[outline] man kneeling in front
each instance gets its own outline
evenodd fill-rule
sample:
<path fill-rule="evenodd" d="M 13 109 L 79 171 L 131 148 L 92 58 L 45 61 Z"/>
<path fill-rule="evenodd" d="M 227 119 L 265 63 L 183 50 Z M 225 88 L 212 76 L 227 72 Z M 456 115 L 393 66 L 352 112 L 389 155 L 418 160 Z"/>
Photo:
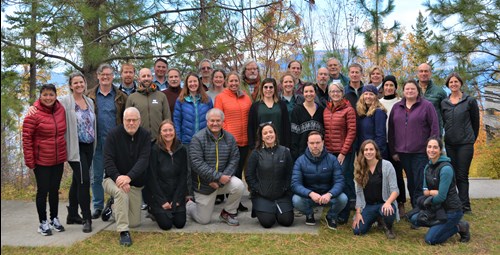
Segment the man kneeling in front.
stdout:
<path fill-rule="evenodd" d="M 325 218 L 327 227 L 336 231 L 338 213 L 344 208 L 347 203 L 348 197 L 342 192 L 344 185 L 344 178 L 342 174 L 342 169 L 336 157 L 326 151 L 322 134 L 316 131 L 311 131 L 308 136 L 308 148 L 306 148 L 305 153 L 296 160 L 293 170 L 292 177 L 292 189 L 294 193 L 292 200 L 294 207 L 306 215 L 306 225 L 316 225 L 313 208 L 317 206 L 328 206 L 330 207 Z"/>
<path fill-rule="evenodd" d="M 207 127 L 201 130 L 193 136 L 190 145 L 190 155 L 192 171 L 192 183 L 194 194 L 195 202 L 190 201 L 186 204 L 187 214 L 195 221 L 201 224 L 207 224 L 210 222 L 212 213 L 214 209 L 217 194 L 229 194 L 224 208 L 219 215 L 220 220 L 231 226 L 238 226 L 237 211 L 244 189 L 244 183 L 233 174 L 238 166 L 239 158 L 239 152 L 234 136 L 221 128 L 224 120 L 224 114 L 219 108 L 213 108 L 207 112 L 206 117 L 207 123 Z"/>
<path fill-rule="evenodd" d="M 139 111 L 134 107 L 129 107 L 124 111 L 123 124 L 113 129 L 107 136 L 104 148 L 104 158 L 105 178 L 103 182 L 103 187 L 106 192 L 114 198 L 114 202 L 112 206 L 113 217 L 115 218 L 117 230 L 120 234 L 120 244 L 126 246 L 130 246 L 132 242 L 129 231 L 129 227 L 136 227 L 140 225 L 141 219 L 142 189 L 145 183 L 144 176 L 145 172 L 149 165 L 149 160 L 151 144 L 151 137 L 149 132 L 140 126 L 141 120 Z"/>

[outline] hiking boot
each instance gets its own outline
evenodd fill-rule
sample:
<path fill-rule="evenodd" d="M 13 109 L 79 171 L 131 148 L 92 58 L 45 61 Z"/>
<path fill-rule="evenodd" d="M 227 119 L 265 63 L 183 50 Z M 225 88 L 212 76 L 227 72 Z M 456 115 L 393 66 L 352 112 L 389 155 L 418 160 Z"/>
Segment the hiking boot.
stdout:
<path fill-rule="evenodd" d="M 40 223 L 38 230 L 39 233 L 44 236 L 48 236 L 52 235 L 52 232 L 49 224 L 47 220 L 45 220 Z"/>
<path fill-rule="evenodd" d="M 220 203 L 224 202 L 225 198 L 225 195 L 223 194 L 219 194 L 221 195 L 217 195 L 216 198 L 215 205 L 222 204 Z"/>
<path fill-rule="evenodd" d="M 132 244 L 131 236 L 130 235 L 129 231 L 123 231 L 121 232 L 120 233 L 120 245 L 125 246 L 131 246 Z"/>
<path fill-rule="evenodd" d="M 306 215 L 306 219 L 305 224 L 311 226 L 312 226 L 316 225 L 316 221 L 314 217 L 314 214 L 309 214 L 311 215 Z"/>
<path fill-rule="evenodd" d="M 84 219 L 83 227 L 82 231 L 85 233 L 89 233 L 92 232 L 92 221 L 89 219 Z"/>
<path fill-rule="evenodd" d="M 226 211 L 223 209 L 221 212 L 220 217 L 219 215 L 220 220 L 225 222 L 226 223 L 231 226 L 239 226 L 239 222 L 236 215 L 235 214 L 231 214 Z"/>
<path fill-rule="evenodd" d="M 386 227 L 384 231 L 387 238 L 390 239 L 394 239 L 396 238 L 394 233 L 393 231 L 393 227 Z"/>
<path fill-rule="evenodd" d="M 339 217 L 336 222 L 337 222 L 338 225 L 343 225 L 347 223 L 348 221 L 348 219 L 346 219 Z"/>
<path fill-rule="evenodd" d="M 97 219 L 101 216 L 102 212 L 102 209 L 95 209 L 95 210 L 91 217 L 93 218 L 91 219 Z"/>
<path fill-rule="evenodd" d="M 112 214 L 112 206 L 114 202 L 114 200 L 112 196 L 111 198 L 109 198 L 107 202 L 101 215 L 101 219 L 105 222 L 106 222 L 111 218 Z"/>
<path fill-rule="evenodd" d="M 328 228 L 333 230 L 337 230 L 337 224 L 335 220 L 336 219 L 330 218 L 327 216 L 325 216 L 325 218 L 326 224 Z"/>
<path fill-rule="evenodd" d="M 66 230 L 65 229 L 61 224 L 58 218 L 56 217 L 54 218 L 53 218 L 50 224 L 50 227 L 58 232 L 62 232 Z"/>
<path fill-rule="evenodd" d="M 470 230 L 470 226 L 468 222 L 466 221 L 460 221 L 458 224 L 459 230 L 458 232 L 460 236 L 461 237 L 460 242 L 469 242 L 471 237 Z"/>

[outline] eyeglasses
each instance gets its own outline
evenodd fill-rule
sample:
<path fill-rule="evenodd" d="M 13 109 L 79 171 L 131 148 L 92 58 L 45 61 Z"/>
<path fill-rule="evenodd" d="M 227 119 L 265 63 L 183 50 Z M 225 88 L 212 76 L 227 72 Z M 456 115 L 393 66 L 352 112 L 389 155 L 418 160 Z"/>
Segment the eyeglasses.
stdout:
<path fill-rule="evenodd" d="M 339 90 L 331 90 L 330 93 L 335 94 L 340 94 L 343 92 Z"/>
<path fill-rule="evenodd" d="M 111 73 L 102 73 L 98 75 L 105 77 L 110 77 L 114 75 Z"/>
<path fill-rule="evenodd" d="M 257 68 L 246 68 L 246 71 L 256 71 L 259 69 Z"/>
<path fill-rule="evenodd" d="M 130 122 L 134 123 L 138 121 L 140 119 L 125 119 L 124 121 L 128 123 L 129 122 Z"/>
<path fill-rule="evenodd" d="M 202 67 L 201 70 L 210 70 L 213 68 L 209 67 Z"/>
<path fill-rule="evenodd" d="M 263 86 L 263 89 L 266 90 L 266 89 L 269 90 L 273 90 L 274 88 L 274 86 Z"/>

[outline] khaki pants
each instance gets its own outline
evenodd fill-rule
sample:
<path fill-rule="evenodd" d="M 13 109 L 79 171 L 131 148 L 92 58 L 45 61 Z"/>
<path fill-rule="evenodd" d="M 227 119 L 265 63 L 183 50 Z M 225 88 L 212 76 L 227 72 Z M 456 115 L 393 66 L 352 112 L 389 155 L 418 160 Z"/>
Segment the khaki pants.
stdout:
<path fill-rule="evenodd" d="M 230 181 L 225 185 L 212 193 L 207 195 L 195 192 L 194 191 L 194 195 L 196 203 L 190 201 L 186 206 L 188 216 L 189 215 L 197 222 L 201 224 L 206 224 L 210 223 L 211 217 L 214 209 L 216 197 L 219 194 L 229 194 L 227 199 L 225 203 L 224 210 L 231 214 L 236 214 L 245 187 L 243 183 L 238 177 L 232 176 Z"/>
<path fill-rule="evenodd" d="M 141 223 L 141 219 L 142 187 L 137 187 L 131 186 L 130 192 L 126 193 L 122 189 L 118 188 L 115 182 L 110 178 L 105 178 L 103 182 L 103 187 L 105 192 L 113 197 L 114 197 L 114 203 L 112 206 L 113 216 L 115 220 L 118 232 L 127 231 L 129 230 L 129 227 L 138 227 Z"/>

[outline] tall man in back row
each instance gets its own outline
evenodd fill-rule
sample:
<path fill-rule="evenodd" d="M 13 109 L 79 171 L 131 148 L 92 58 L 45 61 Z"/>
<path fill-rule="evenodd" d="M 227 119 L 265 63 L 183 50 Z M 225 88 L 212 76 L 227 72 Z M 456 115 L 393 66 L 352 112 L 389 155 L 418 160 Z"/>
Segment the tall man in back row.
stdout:
<path fill-rule="evenodd" d="M 422 88 L 422 93 L 423 97 L 432 103 L 437 113 L 439 123 L 439 127 L 440 135 L 443 136 L 443 122 L 441 110 L 441 102 L 447 97 L 446 93 L 443 88 L 438 86 L 433 83 L 431 78 L 432 76 L 432 69 L 430 65 L 426 63 L 422 63 L 422 64 L 418 66 L 418 70 L 417 74 L 419 86 Z"/>

